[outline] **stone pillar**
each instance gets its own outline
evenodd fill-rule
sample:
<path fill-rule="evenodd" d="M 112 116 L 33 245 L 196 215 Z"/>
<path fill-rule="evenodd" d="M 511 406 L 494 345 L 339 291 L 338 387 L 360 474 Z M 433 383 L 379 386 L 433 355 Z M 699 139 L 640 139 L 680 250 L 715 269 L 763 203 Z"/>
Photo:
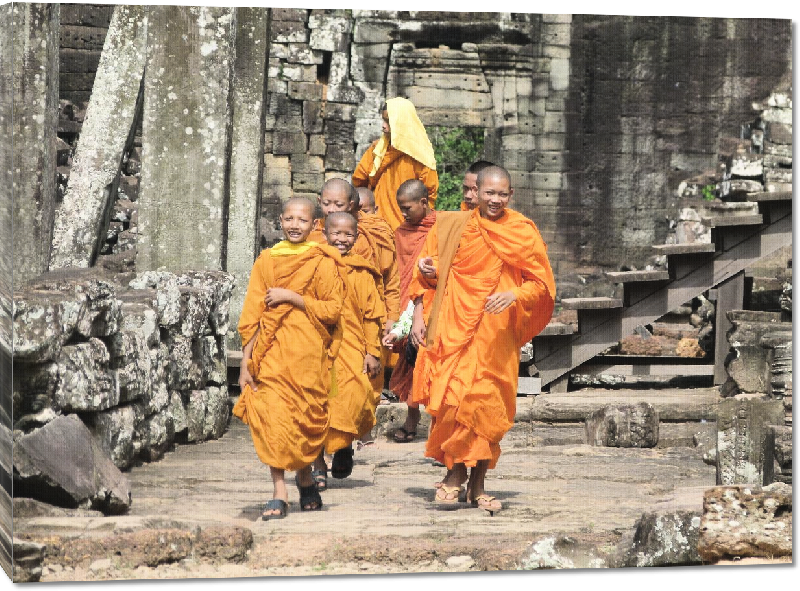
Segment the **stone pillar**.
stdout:
<path fill-rule="evenodd" d="M 774 445 L 774 436 L 771 431 L 771 425 L 784 426 L 784 410 L 782 401 L 753 398 L 734 398 L 723 400 L 719 406 L 717 421 L 717 485 L 745 484 L 762 485 L 771 482 L 773 469 L 772 462 L 773 454 L 767 452 L 767 445 Z M 770 465 L 765 467 L 767 458 Z"/>
<path fill-rule="evenodd" d="M 2 82 L 0 86 L 0 105 L 3 115 L 0 120 L 4 137 L 12 139 L 5 142 L 0 153 L 0 168 L 3 172 L 3 205 L 0 209 L 0 225 L 3 229 L 3 254 L 10 257 L 0 264 L 0 270 L 10 286 L 11 267 L 10 258 L 13 253 L 14 281 L 18 285 L 48 269 L 55 205 L 56 181 L 56 150 L 59 86 L 58 78 L 59 4 L 25 4 L 15 3 L 2 7 L 0 23 L 0 58 Z M 13 227 L 13 242 L 4 243 L 12 237 L 8 227 Z M 7 212 L 10 208 L 10 222 Z"/>
<path fill-rule="evenodd" d="M 145 65 L 147 31 L 144 6 L 118 5 L 114 11 L 105 41 L 63 202 L 56 213 L 50 269 L 69 267 L 88 267 L 92 265 L 104 236 L 112 206 L 112 199 L 118 179 L 123 156 L 135 119 L 136 107 Z"/>
<path fill-rule="evenodd" d="M 231 118 L 230 91 L 234 60 L 235 8 L 167 6 L 150 6 L 148 10 L 148 42 L 144 91 L 142 171 L 139 200 L 139 241 L 136 265 L 138 271 L 196 269 L 221 270 L 226 266 L 227 214 L 227 184 Z"/>
<path fill-rule="evenodd" d="M 261 205 L 266 104 L 266 72 L 268 61 L 270 8 L 236 8 L 236 58 L 234 64 L 234 82 L 232 92 L 232 125 L 229 217 L 228 222 L 227 269 L 235 278 L 230 310 L 230 329 L 226 343 L 229 349 L 239 349 L 241 345 L 236 328 L 246 292 L 253 263 L 259 251 L 258 247 L 257 220 Z"/>

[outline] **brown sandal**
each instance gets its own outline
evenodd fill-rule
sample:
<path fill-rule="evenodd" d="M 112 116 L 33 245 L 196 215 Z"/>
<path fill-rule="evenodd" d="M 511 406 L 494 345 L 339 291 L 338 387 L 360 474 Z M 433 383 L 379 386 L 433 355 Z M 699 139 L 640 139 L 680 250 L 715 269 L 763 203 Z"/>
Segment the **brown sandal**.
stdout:
<path fill-rule="evenodd" d="M 434 504 L 454 506 L 459 504 L 461 495 L 464 491 L 463 486 L 449 486 L 442 484 L 442 486 L 436 489 L 434 500 Z"/>
<path fill-rule="evenodd" d="M 416 431 L 407 431 L 404 427 L 400 427 L 395 430 L 393 434 L 393 438 L 395 442 L 400 443 L 406 443 L 411 442 L 415 439 L 416 435 Z"/>
<path fill-rule="evenodd" d="M 488 512 L 492 517 L 496 511 L 497 513 L 503 509 L 502 503 L 494 497 L 487 494 L 483 494 L 473 498 L 472 503 L 473 507 L 478 507 Z"/>

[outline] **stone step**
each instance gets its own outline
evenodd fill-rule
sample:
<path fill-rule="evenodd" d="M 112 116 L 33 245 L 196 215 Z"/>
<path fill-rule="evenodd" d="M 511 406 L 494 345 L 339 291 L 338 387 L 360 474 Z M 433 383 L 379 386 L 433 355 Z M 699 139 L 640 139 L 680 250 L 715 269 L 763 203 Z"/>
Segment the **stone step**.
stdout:
<path fill-rule="evenodd" d="M 653 245 L 652 247 L 657 254 L 664 255 L 680 255 L 703 254 L 714 253 L 716 249 L 713 243 L 692 242 L 694 243 L 673 244 Z"/>
<path fill-rule="evenodd" d="M 668 281 L 670 278 L 668 271 L 655 270 L 651 271 L 636 271 L 614 272 L 606 272 L 605 275 L 615 283 L 648 282 Z"/>
<path fill-rule="evenodd" d="M 543 394 L 533 398 L 518 399 L 516 421 L 572 422 L 581 421 L 593 412 L 608 405 L 647 402 L 657 410 L 661 421 L 685 422 L 690 421 L 714 421 L 720 398 L 718 388 L 640 390 L 581 390 L 572 392 Z"/>
<path fill-rule="evenodd" d="M 551 322 L 538 334 L 536 338 L 542 337 L 559 336 L 567 336 L 575 333 L 575 329 L 572 325 L 558 322 Z"/>
<path fill-rule="evenodd" d="M 560 300 L 564 309 L 583 310 L 595 310 L 621 308 L 623 305 L 622 299 L 603 297 L 591 297 L 589 298 L 569 298 Z"/>
<path fill-rule="evenodd" d="M 763 224 L 763 217 L 760 215 L 741 215 L 739 216 L 702 217 L 701 218 L 704 225 L 714 228 L 723 227 L 745 226 L 758 225 Z"/>
<path fill-rule="evenodd" d="M 772 192 L 763 192 L 751 193 L 747 195 L 747 201 L 752 202 L 779 201 L 792 200 L 793 194 L 791 191 L 776 191 Z"/>

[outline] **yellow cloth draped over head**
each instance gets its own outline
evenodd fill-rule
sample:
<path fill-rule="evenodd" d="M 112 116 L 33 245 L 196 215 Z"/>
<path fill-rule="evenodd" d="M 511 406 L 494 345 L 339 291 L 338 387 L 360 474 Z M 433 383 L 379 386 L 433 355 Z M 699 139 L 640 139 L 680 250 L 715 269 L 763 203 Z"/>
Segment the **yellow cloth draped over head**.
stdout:
<path fill-rule="evenodd" d="M 381 161 L 390 145 L 431 169 L 436 171 L 436 162 L 433 147 L 411 100 L 401 97 L 386 100 L 390 130 L 390 139 L 384 133 L 375 147 L 373 165 L 369 176 L 374 176 L 380 168 Z"/>

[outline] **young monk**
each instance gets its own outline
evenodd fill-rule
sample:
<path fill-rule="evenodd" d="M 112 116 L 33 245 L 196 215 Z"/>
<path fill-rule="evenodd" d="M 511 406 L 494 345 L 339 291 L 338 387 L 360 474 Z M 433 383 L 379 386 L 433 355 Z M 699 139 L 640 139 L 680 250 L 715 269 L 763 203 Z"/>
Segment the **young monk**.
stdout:
<path fill-rule="evenodd" d="M 280 220 L 285 240 L 262 252 L 253 266 L 238 330 L 244 343 L 239 382 L 241 394 L 232 412 L 249 426 L 254 446 L 260 460 L 269 466 L 274 488 L 273 499 L 264 505 L 261 518 L 265 520 L 285 517 L 288 510 L 288 493 L 284 477 L 285 470 L 295 471 L 301 510 L 320 510 L 323 503 L 311 476 L 311 464 L 320 455 L 329 428 L 328 397 L 331 365 L 341 339 L 339 331 L 335 330 L 342 308 L 344 293 L 343 275 L 345 271 L 337 248 L 306 241 L 313 224 L 313 204 L 305 198 L 292 198 L 285 203 Z"/>
<path fill-rule="evenodd" d="M 381 106 L 382 128 L 383 135 L 366 150 L 352 176 L 352 184 L 357 187 L 365 186 L 374 191 L 376 205 L 380 216 L 387 221 L 393 231 L 401 224 L 403 220 L 395 200 L 396 191 L 403 182 L 410 179 L 419 179 L 427 186 L 431 207 L 435 202 L 439 184 L 433 147 L 411 101 L 400 96 L 388 100 Z"/>
<path fill-rule="evenodd" d="M 359 196 L 359 208 L 361 212 L 368 214 L 377 214 L 378 208 L 375 203 L 374 193 L 367 187 L 357 187 L 357 192 Z"/>
<path fill-rule="evenodd" d="M 480 160 L 473 163 L 465 172 L 462 184 L 462 196 L 461 211 L 469 211 L 473 209 L 477 206 L 477 176 L 480 171 L 495 164 L 484 160 Z"/>
<path fill-rule="evenodd" d="M 466 493 L 467 501 L 493 514 L 503 505 L 484 490 L 486 470 L 495 467 L 500 454 L 500 441 L 514 422 L 520 348 L 548 324 L 554 306 L 555 284 L 544 243 L 534 223 L 519 213 L 506 208 L 513 195 L 509 173 L 496 165 L 478 173 L 478 207 L 471 212 L 456 213 L 439 221 L 429 233 L 409 290 L 415 302 L 414 320 L 410 336 L 413 343 L 422 345 L 414 370 L 412 401 L 424 405 L 433 418 L 425 455 L 447 465 L 448 472 L 435 494 L 435 504 L 457 504 L 471 467 Z M 430 289 L 436 292 L 426 324 L 423 297 Z"/>
<path fill-rule="evenodd" d="M 437 213 L 429 207 L 427 187 L 419 180 L 413 179 L 404 182 L 398 189 L 396 199 L 404 220 L 395 232 L 395 238 L 400 276 L 400 309 L 405 310 L 410 302 L 409 289 L 414 268 L 424 245 L 426 236 L 436 220 Z M 419 405 L 410 400 L 413 372 L 412 351 L 406 352 L 410 345 L 407 338 L 398 339 L 391 332 L 384 337 L 383 344 L 394 348 L 400 355 L 391 376 L 389 387 L 401 401 L 407 403 L 408 411 L 404 425 L 393 432 L 394 441 L 400 443 L 412 442 L 415 438 L 420 416 Z M 431 289 L 428 298 L 428 310 L 433 298 Z"/>
<path fill-rule="evenodd" d="M 380 292 L 387 312 L 382 336 L 387 334 L 393 324 L 399 317 L 399 277 L 393 231 L 383 219 L 376 215 L 366 214 L 359 211 L 359 195 L 353 186 L 343 179 L 333 178 L 325 182 L 318 200 L 323 219 L 317 221 L 309 239 L 325 243 L 324 221 L 329 214 L 336 211 L 346 211 L 352 213 L 357 219 L 359 227 L 358 237 L 352 250 L 375 266 L 381 274 Z M 376 396 L 380 396 L 384 383 L 384 375 L 380 373 L 373 381 L 373 386 Z M 387 348 L 382 351 L 381 363 L 385 368 L 390 353 Z"/>
<path fill-rule="evenodd" d="M 330 427 L 326 440 L 325 451 L 333 456 L 331 472 L 335 478 L 345 478 L 351 474 L 353 467 L 353 454 L 352 441 L 370 432 L 375 424 L 375 410 L 377 403 L 370 380 L 379 374 L 381 349 L 380 340 L 385 312 L 377 287 L 381 279 L 380 272 L 368 261 L 351 251 L 359 234 L 356 219 L 347 212 L 332 212 L 327 215 L 325 222 L 325 233 L 328 243 L 339 251 L 346 266 L 345 276 L 346 292 L 341 315 L 342 340 L 333 367 L 329 401 Z M 319 490 L 327 489 L 327 466 L 321 452 L 314 464 L 313 476 Z"/>

